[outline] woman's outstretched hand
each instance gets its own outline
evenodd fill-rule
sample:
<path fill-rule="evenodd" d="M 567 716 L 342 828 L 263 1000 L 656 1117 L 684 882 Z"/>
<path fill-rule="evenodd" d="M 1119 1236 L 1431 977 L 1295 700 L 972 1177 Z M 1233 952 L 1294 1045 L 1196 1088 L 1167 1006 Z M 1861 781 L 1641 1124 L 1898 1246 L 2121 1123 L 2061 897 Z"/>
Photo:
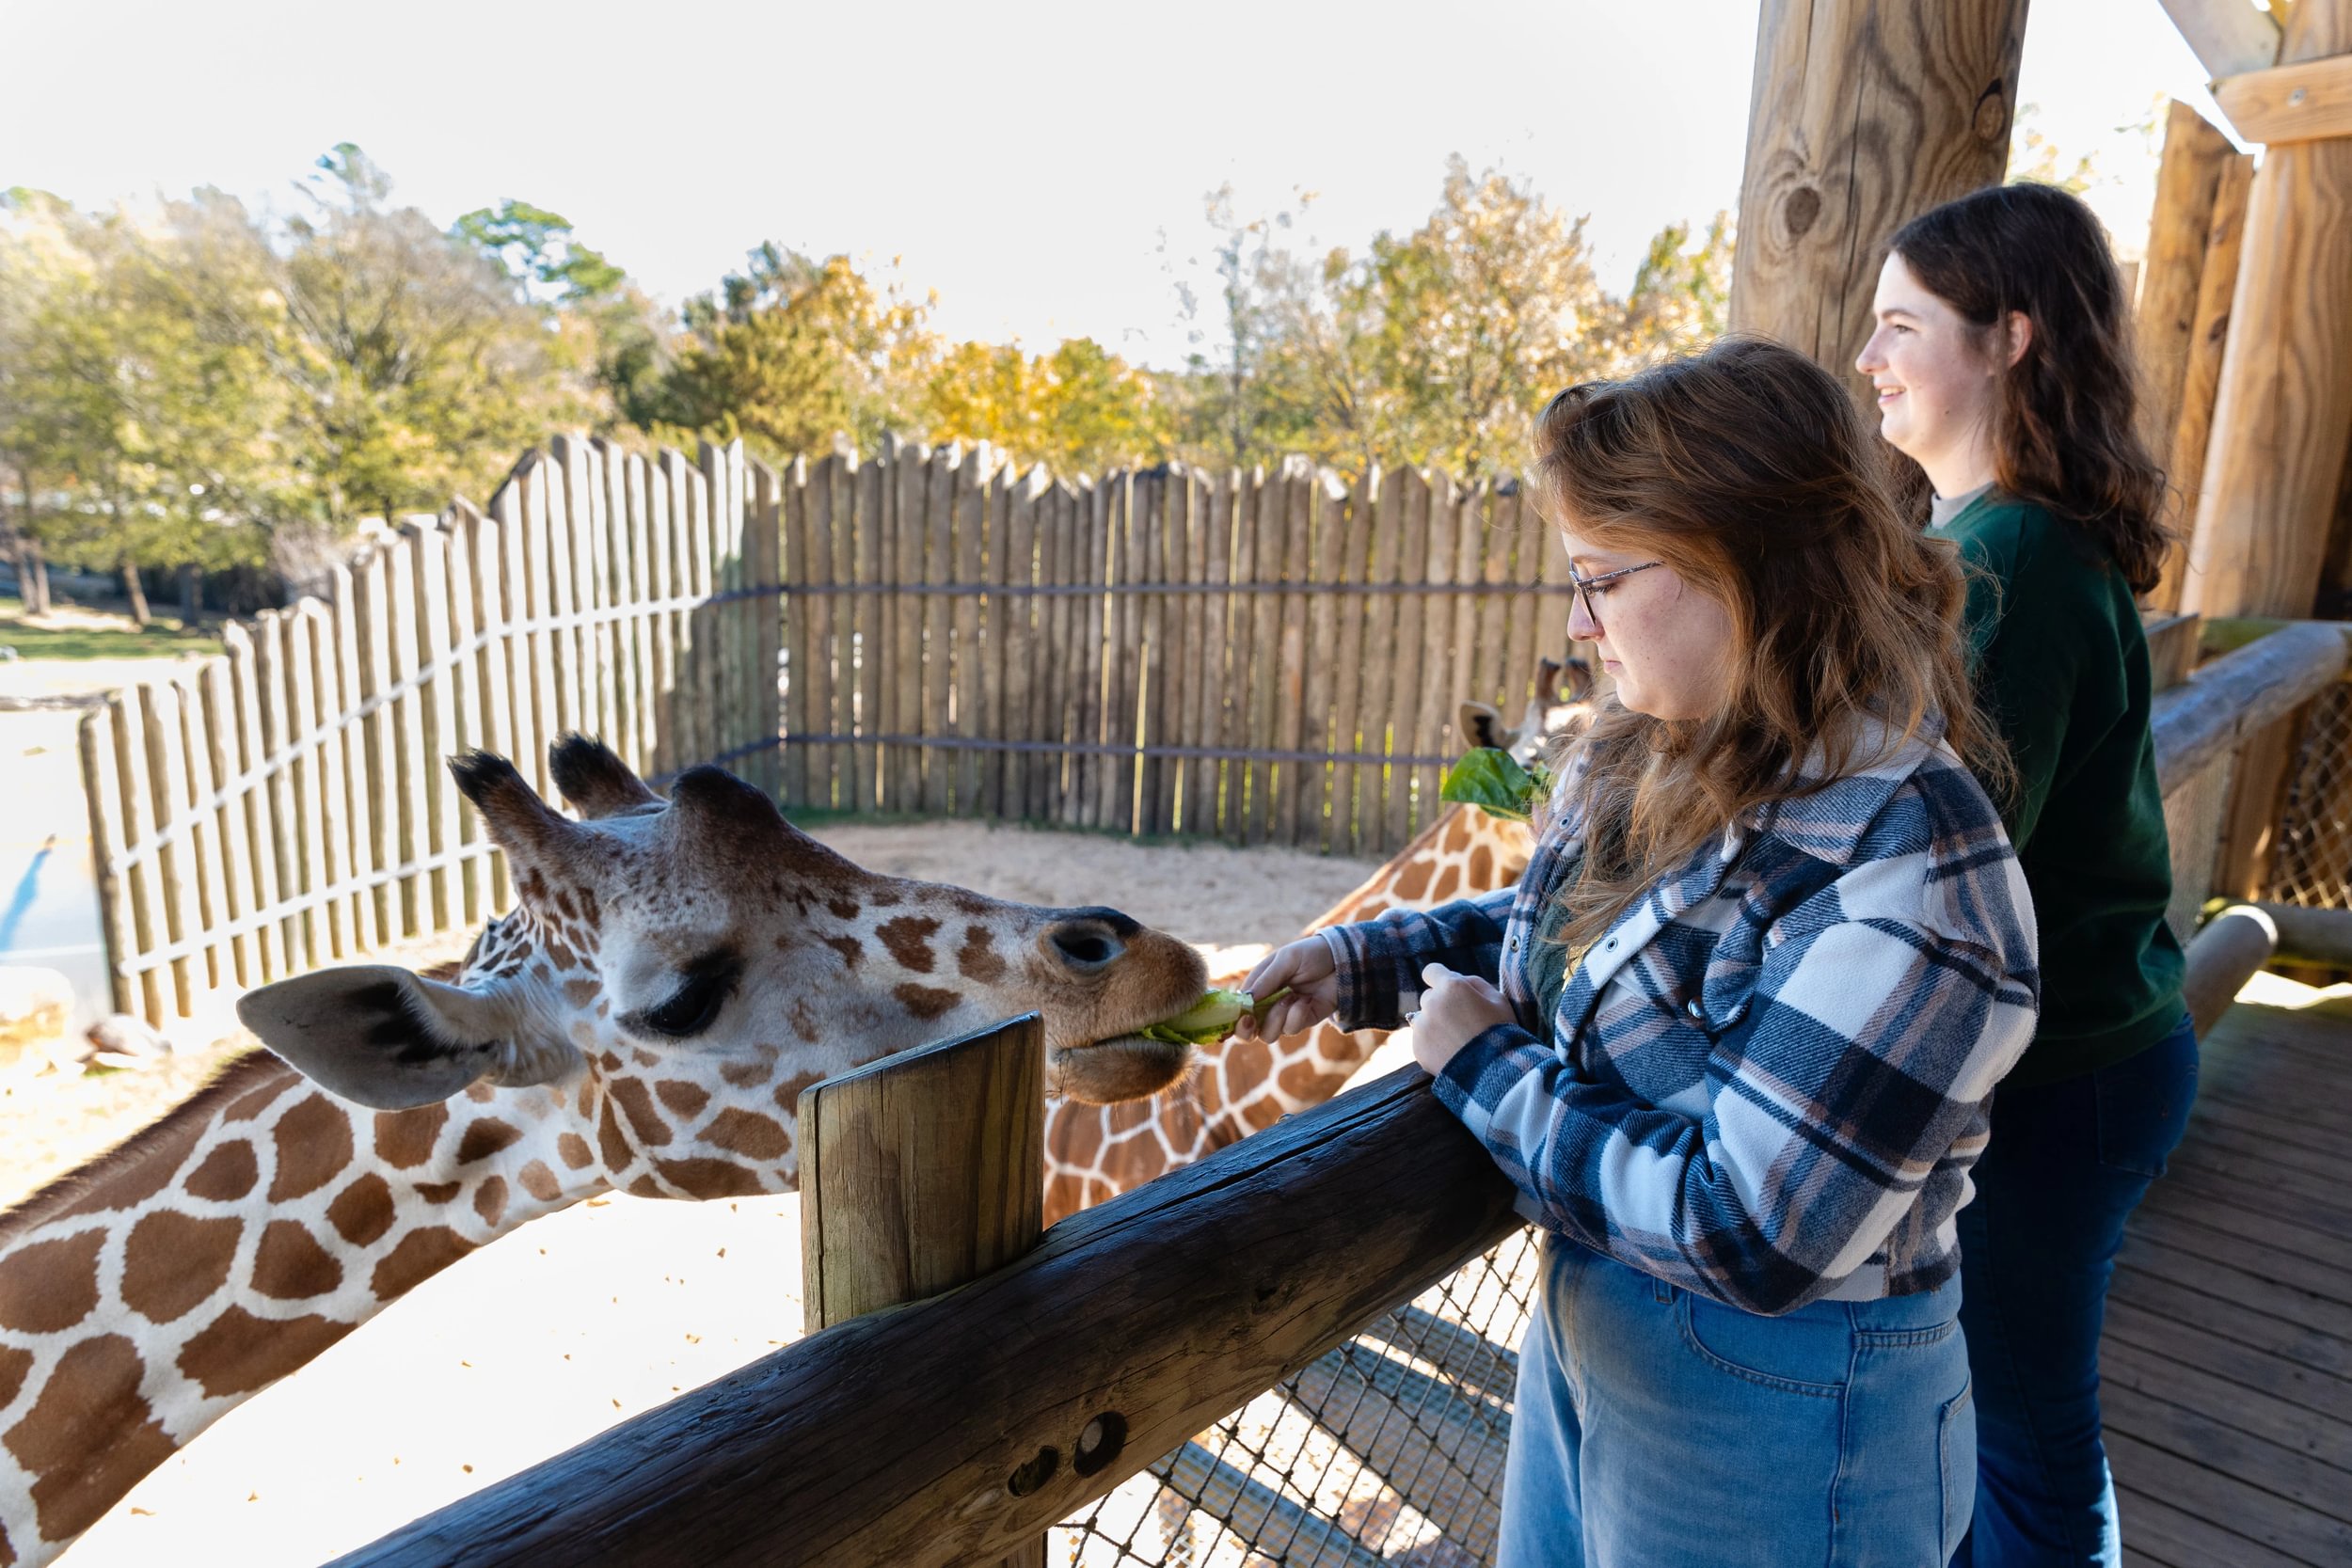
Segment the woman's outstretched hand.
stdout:
<path fill-rule="evenodd" d="M 1268 955 L 1252 971 L 1241 988 L 1259 997 L 1288 988 L 1287 993 L 1259 1015 L 1244 1014 L 1234 1029 L 1236 1038 L 1279 1038 L 1304 1031 L 1335 1014 L 1339 986 L 1329 948 L 1319 936 L 1311 935 L 1289 943 Z"/>

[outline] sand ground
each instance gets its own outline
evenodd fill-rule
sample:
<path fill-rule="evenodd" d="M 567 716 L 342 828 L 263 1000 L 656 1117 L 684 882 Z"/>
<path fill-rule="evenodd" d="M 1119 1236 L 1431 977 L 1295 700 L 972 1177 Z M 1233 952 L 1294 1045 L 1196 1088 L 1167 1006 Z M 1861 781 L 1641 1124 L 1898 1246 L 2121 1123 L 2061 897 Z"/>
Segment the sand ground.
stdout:
<path fill-rule="evenodd" d="M 794 1197 L 696 1205 L 609 1196 L 540 1221 L 435 1277 L 302 1371 L 239 1407 L 149 1478 L 62 1560 L 72 1568 L 126 1568 L 161 1561 L 268 1566 L 320 1562 L 759 1355 L 801 1333 L 799 1206 Z M 1209 950 L 1213 968 L 1244 964 L 1344 896 L 1370 870 L 1365 864 L 1281 850 L 1141 846 L 1114 837 L 955 822 L 824 825 L 817 835 L 865 865 L 1049 905 L 1109 902 Z M 0 1091 L 0 1204 L 99 1150 L 183 1097 L 230 1053 L 225 1047 L 142 1072 L 93 1077 L 17 1073 Z M 464 937 L 412 947 L 402 962 L 462 951 Z"/>

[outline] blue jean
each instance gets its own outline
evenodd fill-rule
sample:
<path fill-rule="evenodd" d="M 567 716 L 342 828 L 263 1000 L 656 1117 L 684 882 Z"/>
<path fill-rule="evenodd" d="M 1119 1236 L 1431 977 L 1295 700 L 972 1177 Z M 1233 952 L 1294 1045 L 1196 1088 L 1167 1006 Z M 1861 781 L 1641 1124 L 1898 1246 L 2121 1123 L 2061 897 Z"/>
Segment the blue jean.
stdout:
<path fill-rule="evenodd" d="M 2015 1568 L 2121 1562 L 2119 1514 L 2101 1433 L 2098 1355 L 2106 1298 L 2124 1225 L 2184 1133 L 2197 1087 L 2197 1045 L 2186 1018 L 2158 1044 L 2116 1065 L 2058 1083 L 1995 1089 L 1989 1146 L 1972 1171 L 1976 1197 L 1958 1213 L 1966 1305 L 1961 1311 L 1977 1390 L 1979 1466 L 1974 1528 L 1956 1562 L 1969 1568 Z"/>
<path fill-rule="evenodd" d="M 1546 1237 L 1540 1296 L 1522 1348 L 1500 1530 L 1497 1568 L 1780 1568 L 1794 1564 L 1915 1568 L 1943 1563 L 1964 1533 L 1973 1494 L 1975 1418 L 1958 1315 L 1960 1281 L 1924 1294 L 1863 1303 L 1821 1302 L 1770 1319 L 1693 1295 L 1563 1238 Z"/>

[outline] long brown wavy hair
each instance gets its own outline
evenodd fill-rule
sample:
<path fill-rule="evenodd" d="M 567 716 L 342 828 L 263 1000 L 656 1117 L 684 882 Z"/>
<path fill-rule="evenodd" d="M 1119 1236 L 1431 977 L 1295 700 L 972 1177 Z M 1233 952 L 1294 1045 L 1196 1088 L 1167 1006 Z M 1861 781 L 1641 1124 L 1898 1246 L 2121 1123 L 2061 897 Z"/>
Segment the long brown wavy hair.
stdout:
<path fill-rule="evenodd" d="M 2140 438 L 2137 421 L 2137 382 L 2123 281 L 2100 222 L 2082 200 L 2055 186 L 2025 182 L 1986 187 L 1925 213 L 1899 229 L 1889 245 L 1923 285 L 1987 335 L 2012 311 L 2023 313 L 2032 327 L 2025 355 L 1998 379 L 1992 439 L 1998 486 L 2070 522 L 2106 552 L 2137 594 L 2156 587 L 2170 534 L 2162 519 L 2166 475 Z"/>
<path fill-rule="evenodd" d="M 1980 778 L 2006 785 L 2010 759 L 1971 693 L 1961 625 L 1965 582 L 1956 548 L 1904 522 L 1888 494 L 1871 435 L 1840 381 L 1799 353 L 1764 340 L 1728 338 L 1617 382 L 1582 383 L 1555 396 L 1538 420 L 1533 487 L 1547 515 L 1591 545 L 1665 562 L 1689 586 L 1723 606 L 1733 627 L 1733 664 L 1719 711 L 1700 721 L 1659 721 L 1609 701 L 1584 734 L 1561 747 L 1554 767 L 1585 762 L 1586 859 L 1568 891 L 1564 942 L 1580 952 L 1661 875 L 1671 872 L 1745 814 L 1883 759 L 1915 734 L 1942 732 Z M 1825 780 L 1803 785 L 1794 773 L 1817 744 L 1824 750 Z M 1865 717 L 1885 725 L 1884 745 L 1863 755 Z"/>

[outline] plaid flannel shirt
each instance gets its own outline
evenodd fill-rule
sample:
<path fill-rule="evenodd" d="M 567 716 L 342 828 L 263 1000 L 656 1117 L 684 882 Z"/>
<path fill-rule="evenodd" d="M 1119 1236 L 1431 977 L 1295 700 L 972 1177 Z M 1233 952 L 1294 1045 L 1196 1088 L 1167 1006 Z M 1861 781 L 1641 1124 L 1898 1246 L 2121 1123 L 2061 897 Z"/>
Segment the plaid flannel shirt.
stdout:
<path fill-rule="evenodd" d="M 1537 1018 L 1528 954 L 1545 907 L 1583 853 L 1576 767 L 1563 776 L 1553 816 L 1516 890 L 1333 929 L 1343 1026 L 1395 1028 L 1427 962 L 1498 981 L 1518 1020 L 1485 1030 L 1455 1055 L 1434 1086 L 1520 1190 L 1519 1210 L 1531 1220 L 1673 1284 L 1760 1314 L 1783 1313 L 1820 1298 L 1860 1300 L 1933 1290 L 1958 1269 L 1955 1215 L 1973 1194 L 1967 1171 L 1986 1145 L 1992 1088 L 2031 1039 L 2039 998 L 2035 926 L 2026 883 L 1993 804 L 1947 746 L 1915 736 L 1880 763 L 1760 811 L 1645 894 L 1571 970 L 1549 1019 Z"/>

